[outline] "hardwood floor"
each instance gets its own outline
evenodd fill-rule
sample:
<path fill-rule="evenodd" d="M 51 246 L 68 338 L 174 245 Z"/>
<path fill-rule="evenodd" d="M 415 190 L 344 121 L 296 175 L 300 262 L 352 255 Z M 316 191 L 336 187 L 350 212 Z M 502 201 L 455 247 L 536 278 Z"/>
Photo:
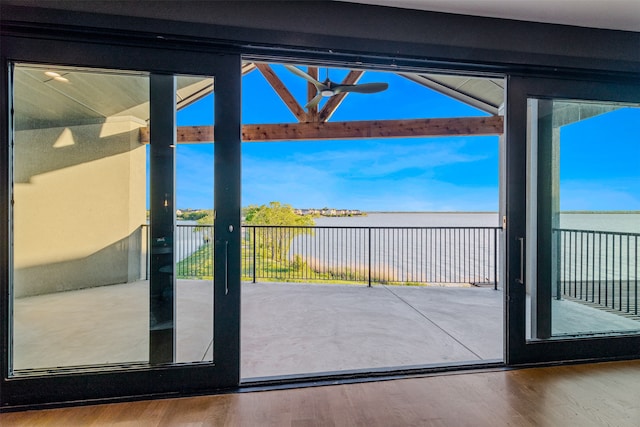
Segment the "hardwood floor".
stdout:
<path fill-rule="evenodd" d="M 175 399 L 112 404 L 60 409 L 0 414 L 0 423 L 3 427 L 16 426 L 296 426 L 578 426 L 640 426 L 640 360 L 633 361 L 476 373 L 468 373 L 365 383 Z"/>

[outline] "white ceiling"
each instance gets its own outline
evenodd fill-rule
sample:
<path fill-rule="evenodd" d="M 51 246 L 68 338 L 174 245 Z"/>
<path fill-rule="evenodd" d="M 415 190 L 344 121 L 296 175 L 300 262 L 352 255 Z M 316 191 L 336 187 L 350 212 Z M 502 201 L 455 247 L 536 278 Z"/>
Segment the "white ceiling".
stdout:
<path fill-rule="evenodd" d="M 640 32 L 640 0 L 340 0 L 350 2 L 440 12 L 521 20 L 527 21 L 573 25 L 578 26 L 633 31 Z"/>

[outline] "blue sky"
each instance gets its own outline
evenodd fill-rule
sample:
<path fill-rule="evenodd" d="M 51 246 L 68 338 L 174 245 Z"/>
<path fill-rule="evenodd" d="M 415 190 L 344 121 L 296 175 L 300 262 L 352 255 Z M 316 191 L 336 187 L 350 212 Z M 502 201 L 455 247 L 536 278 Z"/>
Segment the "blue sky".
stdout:
<path fill-rule="evenodd" d="M 297 207 L 328 207 L 358 209 L 369 211 L 496 211 L 498 207 L 498 137 L 415 138 L 257 143 L 242 143 L 242 206 L 278 201 Z M 562 128 L 561 209 L 640 210 L 640 142 L 633 124 L 640 122 L 640 109 L 624 109 Z M 389 82 L 389 90 L 376 94 L 349 94 L 330 121 L 486 116 L 483 112 L 390 73 L 366 72 L 360 82 Z M 207 145 L 179 145 L 177 151 L 177 207 L 182 208 L 212 208 L 213 146 Z M 245 124 L 272 123 L 295 123 L 296 119 L 257 70 L 243 77 L 242 117 Z M 210 96 L 178 112 L 178 126 L 212 124 L 213 97 Z M 303 106 L 306 100 L 306 81 L 275 64 L 273 68 Z M 341 81 L 346 71 L 331 69 L 331 81 Z M 324 78 L 325 69 L 320 69 L 320 81 Z"/>
<path fill-rule="evenodd" d="M 560 174 L 561 186 L 561 210 L 640 210 L 640 133 L 637 128 L 640 121 L 640 108 L 622 108 L 617 110 L 568 125 L 561 128 Z"/>

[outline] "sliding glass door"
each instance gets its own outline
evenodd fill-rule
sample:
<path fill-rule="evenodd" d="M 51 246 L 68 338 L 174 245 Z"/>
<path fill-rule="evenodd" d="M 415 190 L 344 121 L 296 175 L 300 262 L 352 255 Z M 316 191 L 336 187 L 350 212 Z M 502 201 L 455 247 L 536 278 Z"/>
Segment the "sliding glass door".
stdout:
<path fill-rule="evenodd" d="M 8 121 L 4 127 L 2 169 L 10 171 L 3 184 L 10 204 L 1 204 L 8 219 L 7 240 L 3 240 L 8 256 L 7 281 L 3 280 L 2 335 L 6 339 L 2 356 L 2 406 L 15 406 L 59 401 L 206 390 L 237 385 L 239 378 L 239 245 L 240 215 L 239 202 L 240 119 L 239 106 L 240 61 L 238 57 L 133 48 L 111 49 L 103 46 L 79 45 L 44 52 L 32 42 L 10 39 L 3 56 L 9 91 L 3 104 Z M 214 140 L 213 154 L 208 156 L 206 185 L 193 181 L 185 186 L 207 203 L 215 220 L 205 231 L 193 226 L 186 235 L 177 231 L 176 217 L 185 206 L 177 206 L 176 171 L 196 168 L 199 164 L 178 162 L 181 144 L 188 142 L 207 143 L 209 151 Z M 197 139 L 177 132 L 177 112 L 194 105 L 202 116 Z M 201 280 L 190 280 L 183 274 L 181 261 L 198 255 L 212 271 Z"/>
<path fill-rule="evenodd" d="M 509 255 L 510 317 L 510 362 L 531 362 L 637 356 L 640 351 L 639 263 L 640 258 L 640 132 L 637 127 L 640 117 L 640 86 L 617 83 L 515 78 L 509 80 L 509 124 L 508 163 L 509 173 L 507 242 Z"/>

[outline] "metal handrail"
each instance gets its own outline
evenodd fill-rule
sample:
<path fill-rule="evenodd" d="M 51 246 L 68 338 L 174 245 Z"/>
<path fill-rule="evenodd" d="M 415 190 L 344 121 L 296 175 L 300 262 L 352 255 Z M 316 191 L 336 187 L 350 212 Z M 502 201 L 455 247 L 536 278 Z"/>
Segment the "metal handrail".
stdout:
<path fill-rule="evenodd" d="M 599 305 L 617 311 L 635 315 L 639 314 L 638 302 L 640 258 L 640 233 L 593 230 L 564 229 L 554 229 L 559 252 L 556 267 L 556 276 L 557 298 L 561 295 Z"/>
<path fill-rule="evenodd" d="M 498 287 L 498 256 L 500 227 L 439 227 L 325 226 L 289 226 L 245 225 L 241 229 L 242 243 L 242 276 L 254 282 L 260 279 L 290 281 L 342 281 L 364 283 L 371 287 L 374 283 L 395 283 L 414 284 L 437 283 L 462 283 L 489 284 Z M 190 277 L 213 276 L 212 225 L 176 225 L 177 277 Z M 210 235 L 209 242 L 201 241 L 202 235 Z M 190 234 L 197 236 L 193 239 L 184 238 Z M 203 269 L 205 255 L 209 260 Z"/>

